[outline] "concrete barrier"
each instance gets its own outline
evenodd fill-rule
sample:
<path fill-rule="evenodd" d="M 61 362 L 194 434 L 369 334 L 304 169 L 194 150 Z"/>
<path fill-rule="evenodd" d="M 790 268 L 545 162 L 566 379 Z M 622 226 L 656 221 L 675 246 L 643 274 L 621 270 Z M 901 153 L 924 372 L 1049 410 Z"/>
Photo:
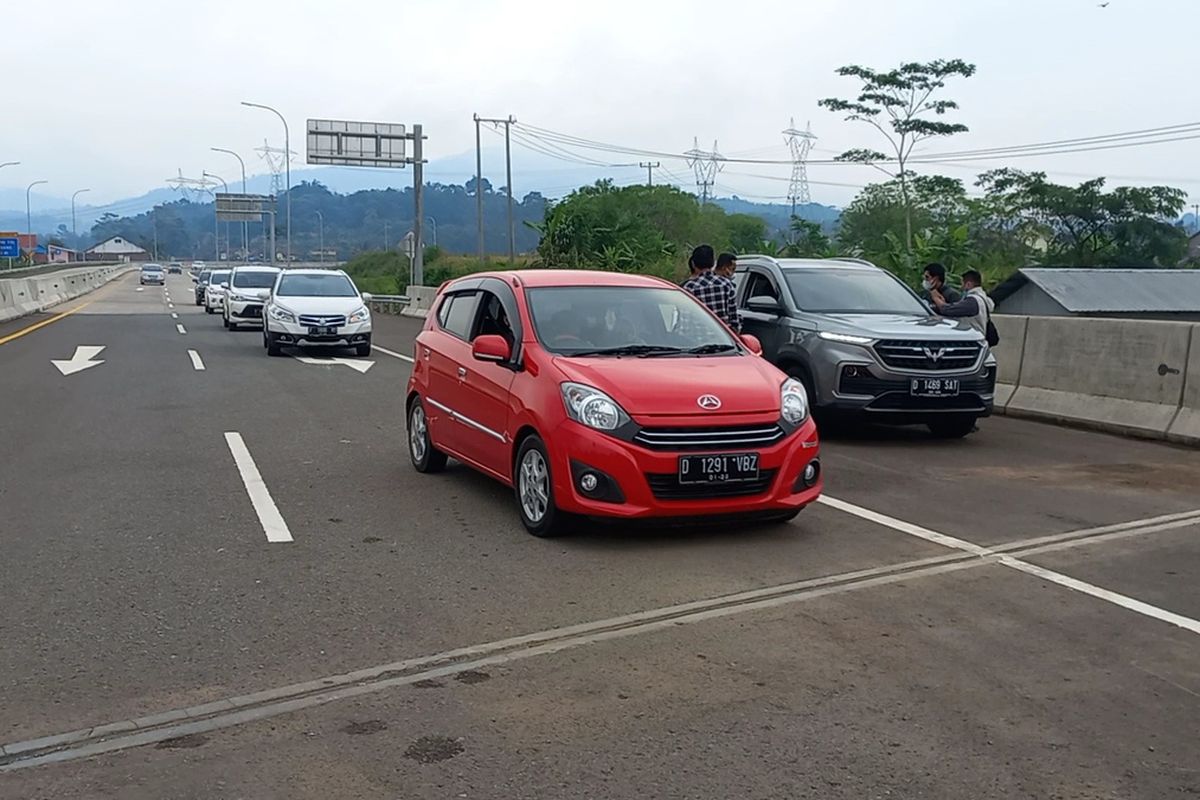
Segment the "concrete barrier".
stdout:
<path fill-rule="evenodd" d="M 1000 336 L 1000 342 L 993 351 L 998 363 L 998 368 L 994 402 L 995 413 L 1005 413 L 1007 406 L 1019 383 L 1029 318 L 1024 316 L 993 315 L 992 319 Z"/>
<path fill-rule="evenodd" d="M 101 265 L 93 267 L 81 267 L 62 272 L 55 272 L 26 278 L 0 279 L 0 322 L 39 312 L 88 293 L 136 267 L 121 265 Z"/>
<path fill-rule="evenodd" d="M 1140 436 L 1165 438 L 1181 407 L 1193 324 L 1132 320 L 1029 317 L 1016 385 L 1006 406 L 1006 413 L 1078 424 Z"/>
<path fill-rule="evenodd" d="M 1184 387 L 1181 406 L 1167 431 L 1167 438 L 1172 441 L 1200 446 L 1200 325 L 1192 325 L 1188 360 L 1184 373 Z"/>
<path fill-rule="evenodd" d="M 437 288 L 431 287 L 409 286 L 406 291 L 411 301 L 401 313 L 402 315 L 423 318 L 427 317 L 429 312 L 432 308 L 437 292 Z"/>

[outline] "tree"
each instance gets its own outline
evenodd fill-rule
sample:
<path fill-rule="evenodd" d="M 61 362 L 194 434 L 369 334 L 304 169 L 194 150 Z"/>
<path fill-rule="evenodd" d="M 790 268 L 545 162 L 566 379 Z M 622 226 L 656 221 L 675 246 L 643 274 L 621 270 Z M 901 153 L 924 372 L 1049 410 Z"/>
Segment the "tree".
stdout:
<path fill-rule="evenodd" d="M 786 256 L 795 258 L 828 257 L 835 253 L 832 244 L 818 223 L 793 216 L 790 227 L 792 235 L 792 241 L 786 245 L 783 251 Z"/>
<path fill-rule="evenodd" d="M 954 101 L 934 98 L 934 94 L 945 86 L 946 79 L 953 76 L 969 77 L 975 73 L 975 66 L 959 59 L 926 62 L 910 62 L 890 71 L 882 72 L 856 65 L 845 66 L 836 71 L 839 75 L 856 78 L 861 82 L 861 90 L 855 101 L 828 97 L 817 104 L 836 112 L 846 112 L 846 120 L 865 122 L 878 130 L 888 142 L 895 157 L 868 149 L 851 149 L 837 159 L 877 165 L 880 161 L 895 161 L 898 171 L 893 177 L 898 178 L 904 213 L 906 251 L 911 252 L 913 230 L 907 165 L 915 145 L 930 138 L 948 136 L 969 130 L 965 125 L 933 119 L 928 115 L 940 116 L 959 107 Z M 888 120 L 879 119 L 885 113 Z"/>
<path fill-rule="evenodd" d="M 1045 250 L 1046 261 L 1074 266 L 1099 266 L 1174 267 L 1186 254 L 1186 234 L 1175 223 L 1186 204 L 1186 193 L 1168 186 L 1120 187 L 1106 193 L 1104 178 L 1097 178 L 1072 186 L 1051 183 L 1043 172 L 1027 172 L 1005 168 L 984 173 L 978 180 L 991 207 L 1006 218 L 1010 226 Z"/>

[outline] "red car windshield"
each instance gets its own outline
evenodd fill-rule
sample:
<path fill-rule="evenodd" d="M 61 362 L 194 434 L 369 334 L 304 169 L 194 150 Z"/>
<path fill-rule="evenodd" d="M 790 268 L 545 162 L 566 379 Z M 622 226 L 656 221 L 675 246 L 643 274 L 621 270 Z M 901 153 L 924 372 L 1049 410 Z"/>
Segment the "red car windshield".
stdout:
<path fill-rule="evenodd" d="M 650 287 L 579 286 L 528 289 L 526 293 L 537 338 L 548 351 L 562 355 L 608 355 L 736 352 L 740 349 L 733 337 L 690 294 L 677 289 Z"/>

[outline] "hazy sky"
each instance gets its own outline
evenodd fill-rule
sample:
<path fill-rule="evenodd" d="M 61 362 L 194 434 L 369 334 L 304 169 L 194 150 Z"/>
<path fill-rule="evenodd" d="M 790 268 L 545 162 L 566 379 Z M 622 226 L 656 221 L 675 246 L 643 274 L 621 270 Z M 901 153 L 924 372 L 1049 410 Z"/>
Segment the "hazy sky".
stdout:
<path fill-rule="evenodd" d="M 12 0 L 4 5 L 5 44 L 0 56 L 8 112 L 0 128 L 0 161 L 21 160 L 21 165 L 0 170 L 0 187 L 23 187 L 33 179 L 50 179 L 44 194 L 63 197 L 86 185 L 97 203 L 156 189 L 179 169 L 196 176 L 207 168 L 232 181 L 238 170 L 232 158 L 208 152 L 213 145 L 239 150 L 252 173 L 265 171 L 252 149 L 267 139 L 282 145 L 281 127 L 272 114 L 239 106 L 243 98 L 278 106 L 292 125 L 295 181 L 303 168 L 303 123 L 310 116 L 424 124 L 432 160 L 461 154 L 474 148 L 473 111 L 489 116 L 512 115 L 532 125 L 624 145 L 675 152 L 719 140 L 722 153 L 785 158 L 780 132 L 792 116 L 819 136 L 815 159 L 854 146 L 880 146 L 876 133 L 815 106 L 820 97 L 851 94 L 856 85 L 833 72 L 847 62 L 886 68 L 908 60 L 961 57 L 978 65 L 977 75 L 948 87 L 971 133 L 929 145 L 930 151 L 1009 145 L 1184 123 L 1200 119 L 1200 2 L 1191 0 L 1059 0 L 859 0 L 570 2 L 563 0 L 484 2 L 469 0 L 190 0 Z M 1104 173 L 1127 182 L 1167 182 L 1200 199 L 1200 140 L 1155 146 L 1012 161 L 1015 166 L 1045 169 L 1064 182 Z M 782 198 L 788 184 L 749 175 L 788 176 L 788 167 L 729 165 L 718 179 L 719 194 Z M 515 190 L 561 188 L 552 164 L 519 148 L 514 150 Z M 812 180 L 856 185 L 876 179 L 866 167 L 813 166 Z M 813 185 L 813 200 L 841 204 L 853 196 L 853 188 Z M 957 167 L 944 173 L 970 179 L 974 169 Z M 674 175 L 689 174 L 682 162 L 665 162 Z M 600 156 L 603 160 L 636 161 L 636 156 Z"/>

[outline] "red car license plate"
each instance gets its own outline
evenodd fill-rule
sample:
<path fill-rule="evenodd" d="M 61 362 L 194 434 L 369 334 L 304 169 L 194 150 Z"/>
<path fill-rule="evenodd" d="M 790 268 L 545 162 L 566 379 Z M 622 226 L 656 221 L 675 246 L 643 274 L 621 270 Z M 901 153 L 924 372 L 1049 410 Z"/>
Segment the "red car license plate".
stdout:
<path fill-rule="evenodd" d="M 701 484 L 751 481 L 759 478 L 759 453 L 738 453 L 734 454 L 680 456 L 678 464 L 678 479 L 681 484 Z"/>

